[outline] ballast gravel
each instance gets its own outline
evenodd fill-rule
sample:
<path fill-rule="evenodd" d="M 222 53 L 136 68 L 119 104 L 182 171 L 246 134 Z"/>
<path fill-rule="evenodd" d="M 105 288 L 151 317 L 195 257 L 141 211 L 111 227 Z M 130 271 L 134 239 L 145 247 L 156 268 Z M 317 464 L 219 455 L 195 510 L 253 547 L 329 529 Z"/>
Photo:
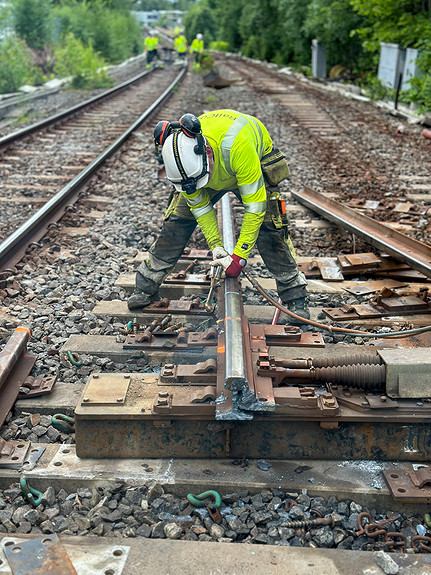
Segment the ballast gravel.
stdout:
<path fill-rule="evenodd" d="M 66 535 L 93 535 L 108 537 L 116 536 L 199 541 L 212 541 L 302 547 L 352 549 L 378 552 L 375 557 L 386 573 L 395 573 L 395 560 L 385 555 L 392 550 L 383 537 L 356 536 L 358 529 L 357 517 L 359 512 L 369 512 L 374 522 L 378 522 L 395 515 L 392 510 L 379 514 L 352 501 L 339 501 L 333 496 L 326 499 L 308 496 L 305 489 L 302 493 L 288 493 L 279 489 L 267 489 L 252 494 L 243 489 L 222 496 L 222 504 L 220 508 L 221 523 L 213 521 L 207 508 L 196 508 L 186 498 L 167 493 L 161 485 L 133 487 L 122 484 L 115 484 L 109 487 L 81 488 L 71 494 L 63 489 L 56 491 L 50 486 L 41 496 L 41 503 L 35 508 L 24 500 L 19 484 L 14 484 L 0 493 L 0 532 L 12 534 L 27 533 L 37 535 L 55 533 Z M 407 538 L 406 552 L 411 552 L 411 538 L 417 534 L 417 527 L 423 525 L 423 517 L 410 514 L 401 516 L 385 526 L 385 530 L 400 532 Z M 334 518 L 335 526 L 309 526 L 300 524 L 321 517 Z M 298 526 L 291 526 L 294 521 Z"/>

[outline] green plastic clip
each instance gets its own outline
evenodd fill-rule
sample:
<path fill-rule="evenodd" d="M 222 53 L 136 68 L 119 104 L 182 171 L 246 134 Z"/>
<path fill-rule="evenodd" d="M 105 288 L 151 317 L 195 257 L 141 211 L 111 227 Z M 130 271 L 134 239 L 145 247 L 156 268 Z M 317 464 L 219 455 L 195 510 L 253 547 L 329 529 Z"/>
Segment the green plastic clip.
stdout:
<path fill-rule="evenodd" d="M 188 494 L 187 498 L 190 503 L 196 507 L 204 507 L 208 506 L 214 508 L 219 508 L 222 502 L 221 497 L 217 491 L 210 490 L 195 496 L 192 494 Z M 202 500 L 209 499 L 209 498 L 213 499 L 213 502 L 210 504 Z"/>
<path fill-rule="evenodd" d="M 20 484 L 22 492 L 24 498 L 35 507 L 40 505 L 43 493 L 31 487 L 28 483 L 26 476 L 23 476 L 20 480 Z"/>
<path fill-rule="evenodd" d="M 70 351 L 68 351 L 67 350 L 66 355 L 69 361 L 73 366 L 78 367 L 82 366 L 82 361 L 77 353 L 74 353 Z"/>
<path fill-rule="evenodd" d="M 67 416 L 63 414 L 54 414 L 51 419 L 51 422 L 53 426 L 63 432 L 69 433 L 73 433 L 75 430 L 75 419 L 71 417 Z"/>
<path fill-rule="evenodd" d="M 431 528 L 431 515 L 428 513 L 427 513 L 424 515 L 424 519 L 425 523 L 430 530 Z"/>

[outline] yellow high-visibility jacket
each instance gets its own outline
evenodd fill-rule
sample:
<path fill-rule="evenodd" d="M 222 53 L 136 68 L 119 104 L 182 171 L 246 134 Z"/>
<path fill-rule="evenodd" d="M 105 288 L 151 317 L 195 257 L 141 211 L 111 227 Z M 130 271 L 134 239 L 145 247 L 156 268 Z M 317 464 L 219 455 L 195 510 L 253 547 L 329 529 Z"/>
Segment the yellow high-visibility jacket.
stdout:
<path fill-rule="evenodd" d="M 190 53 L 202 53 L 204 49 L 204 41 L 196 38 L 192 41 L 191 47 L 190 45 Z"/>
<path fill-rule="evenodd" d="M 187 41 L 184 35 L 180 35 L 175 38 L 174 43 L 174 47 L 176 51 L 180 54 L 186 53 L 187 49 Z"/>
<path fill-rule="evenodd" d="M 257 118 L 231 110 L 216 110 L 199 116 L 203 134 L 214 152 L 214 169 L 208 184 L 191 195 L 181 192 L 201 229 L 211 250 L 223 244 L 218 227 L 215 211 L 210 200 L 209 191 L 238 190 L 245 209 L 240 235 L 233 252 L 246 260 L 257 239 L 266 209 L 266 191 L 260 163 L 261 158 L 272 149 L 273 144 L 266 128 Z"/>
<path fill-rule="evenodd" d="M 156 36 L 147 36 L 144 40 L 144 46 L 147 51 L 157 50 L 159 43 L 159 38 Z"/>

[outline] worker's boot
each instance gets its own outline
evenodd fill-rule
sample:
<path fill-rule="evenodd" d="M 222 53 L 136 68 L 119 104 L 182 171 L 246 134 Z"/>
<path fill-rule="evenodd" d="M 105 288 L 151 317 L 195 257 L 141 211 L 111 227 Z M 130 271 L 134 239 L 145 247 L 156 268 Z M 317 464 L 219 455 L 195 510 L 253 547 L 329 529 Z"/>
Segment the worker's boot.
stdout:
<path fill-rule="evenodd" d="M 282 304 L 286 307 L 287 306 L 288 310 L 305 319 L 310 319 L 310 315 L 308 303 L 308 296 L 303 297 L 299 298 L 288 301 Z M 294 318 L 284 313 L 281 313 L 279 319 L 278 323 L 281 325 L 302 325 L 305 323 L 298 319 Z"/>
<path fill-rule="evenodd" d="M 130 311 L 148 306 L 155 301 L 160 301 L 161 297 L 158 293 L 151 295 L 144 292 L 135 288 L 133 294 L 129 298 L 127 302 L 128 308 Z"/>

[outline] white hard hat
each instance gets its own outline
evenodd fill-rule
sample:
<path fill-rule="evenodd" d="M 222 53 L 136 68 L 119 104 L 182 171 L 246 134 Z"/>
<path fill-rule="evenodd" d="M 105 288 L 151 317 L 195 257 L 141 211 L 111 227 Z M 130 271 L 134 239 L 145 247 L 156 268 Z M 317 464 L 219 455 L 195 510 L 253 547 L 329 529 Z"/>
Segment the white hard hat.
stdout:
<path fill-rule="evenodd" d="M 205 149 L 206 139 L 201 135 L 194 137 L 187 136 L 183 131 L 178 130 L 167 137 L 162 149 L 162 155 L 167 177 L 173 184 L 176 190 L 180 192 L 183 191 L 190 194 L 206 185 L 209 180 L 208 163 Z"/>
<path fill-rule="evenodd" d="M 203 35 L 200 33 L 198 33 L 196 37 L 198 40 L 202 40 L 203 39 Z"/>

